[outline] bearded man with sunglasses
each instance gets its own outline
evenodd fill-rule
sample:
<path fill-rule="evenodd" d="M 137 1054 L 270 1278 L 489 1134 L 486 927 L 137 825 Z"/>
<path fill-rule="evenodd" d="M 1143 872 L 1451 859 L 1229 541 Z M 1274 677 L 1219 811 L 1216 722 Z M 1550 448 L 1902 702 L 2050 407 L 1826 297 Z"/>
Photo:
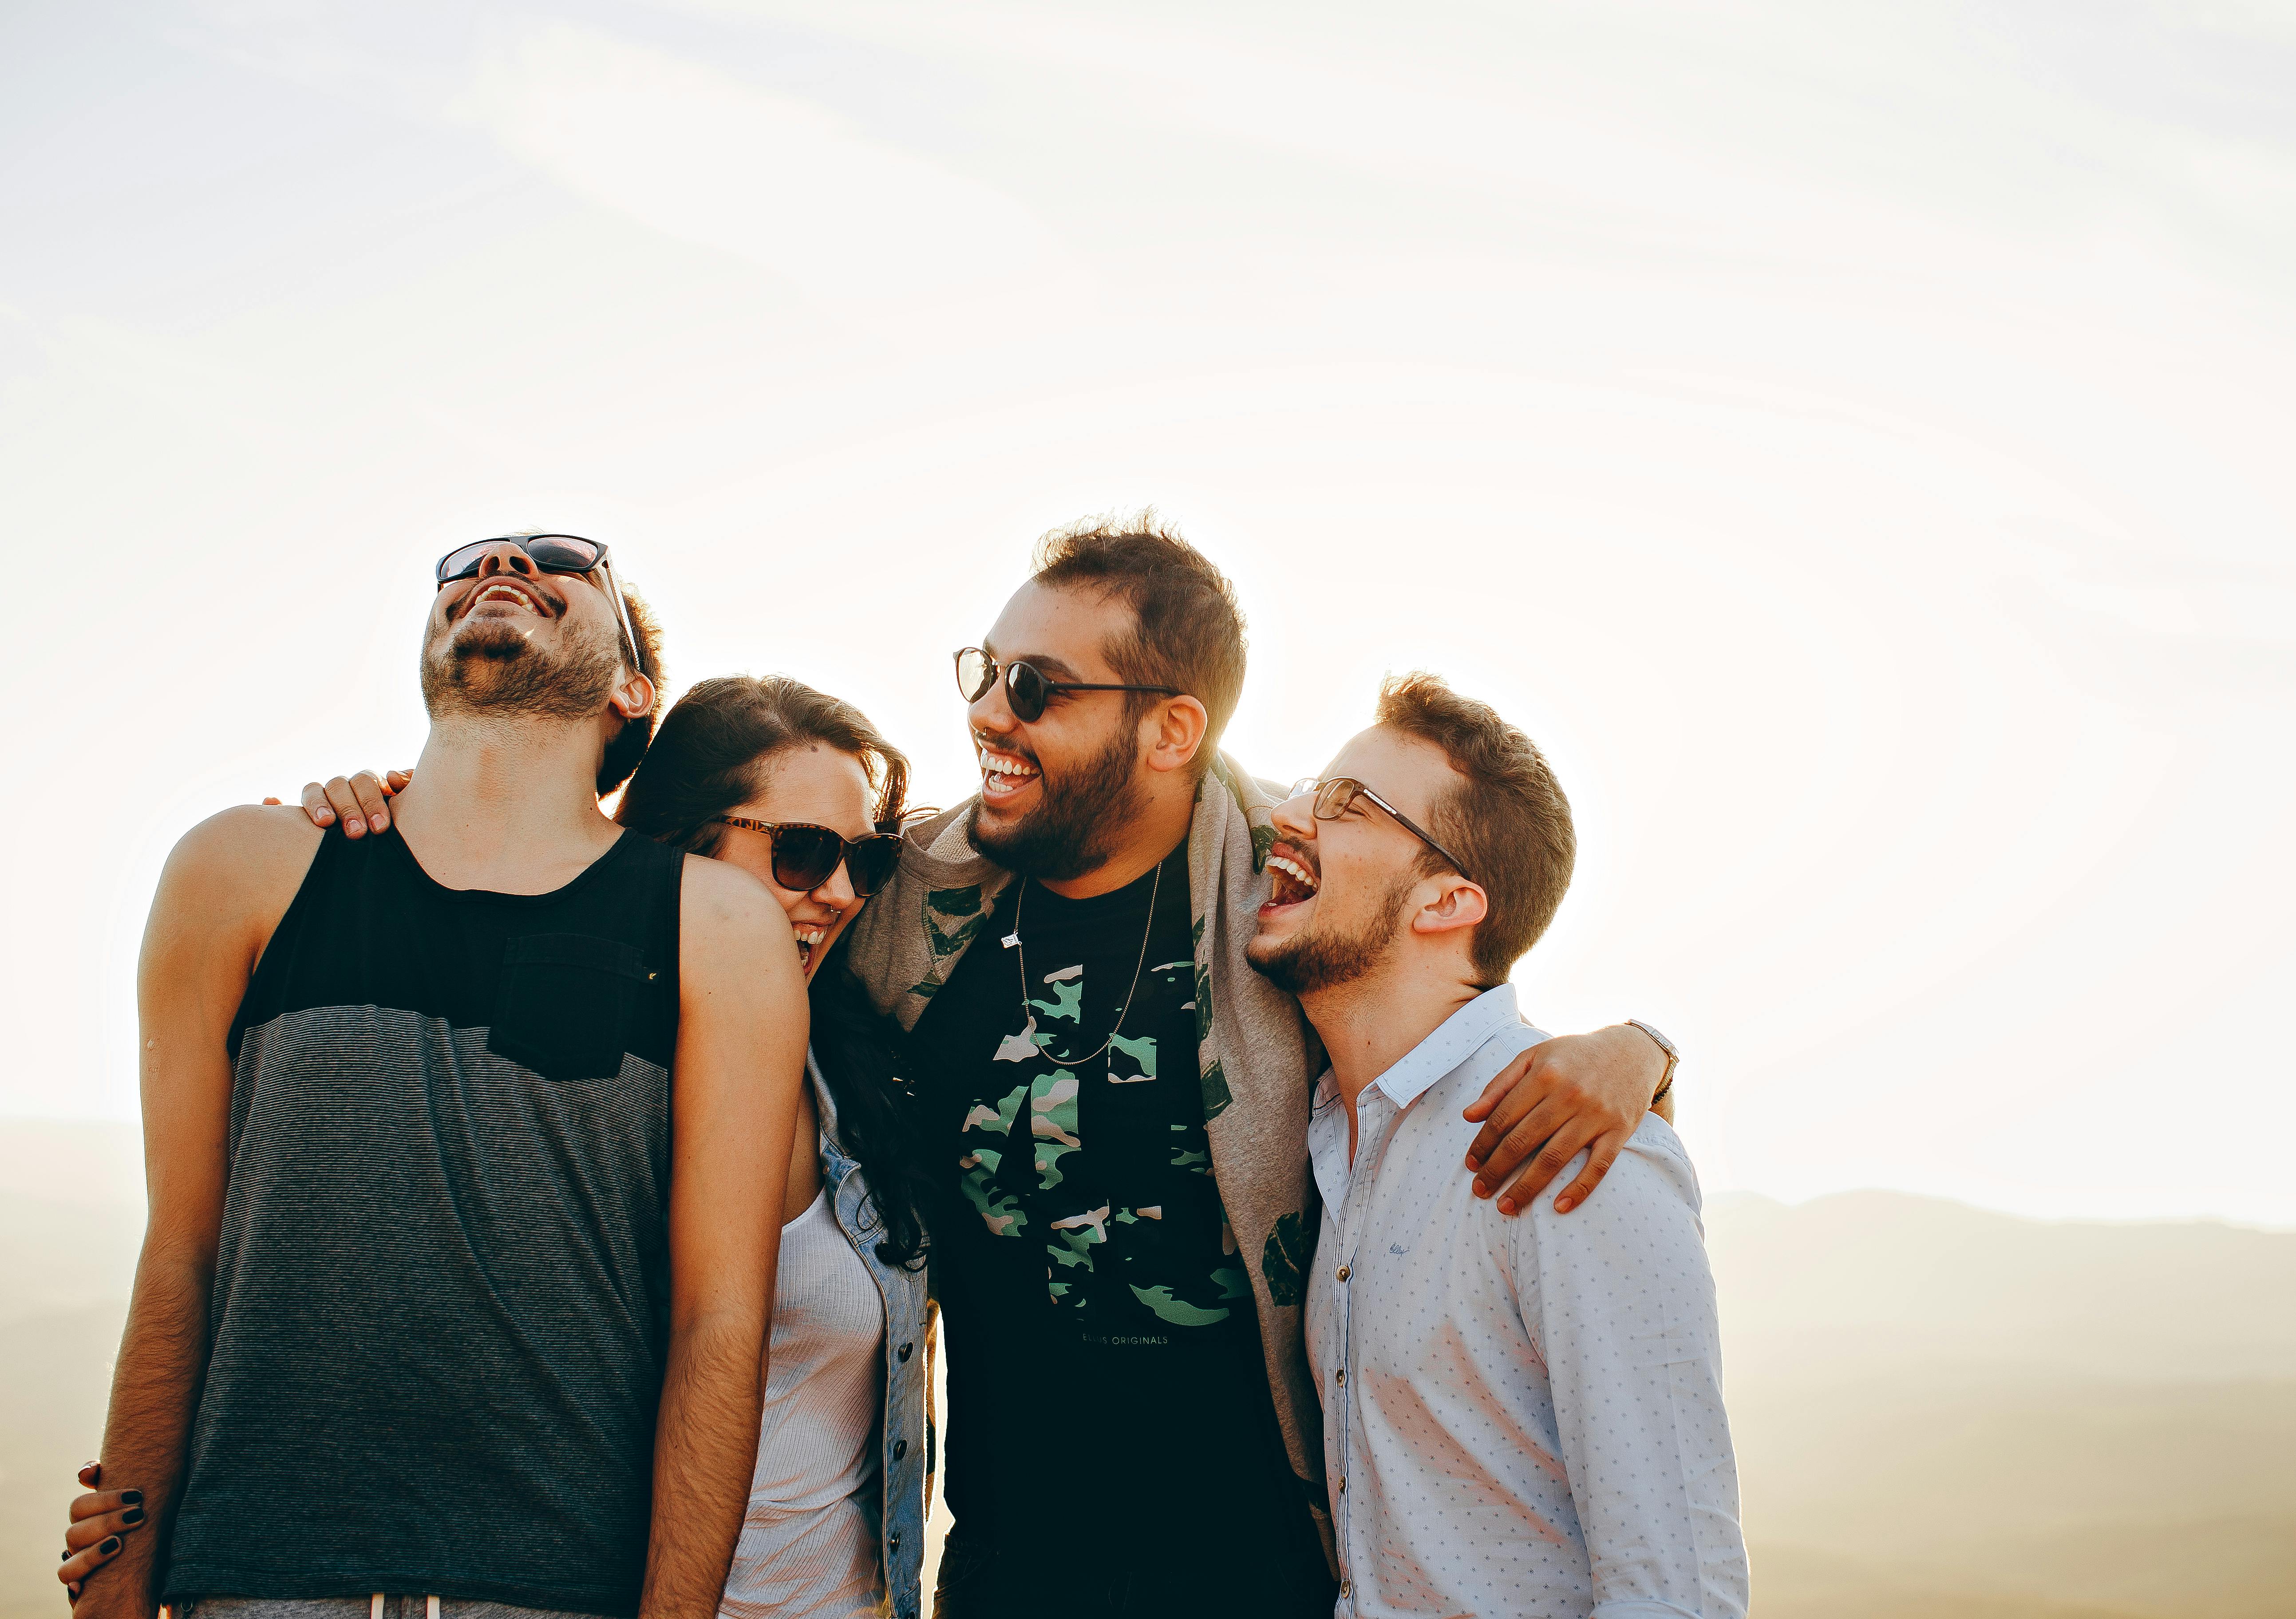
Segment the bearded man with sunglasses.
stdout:
<path fill-rule="evenodd" d="M 353 840 L 293 809 L 234 809 L 189 833 L 162 872 L 138 972 L 151 1214 L 115 1378 L 103 1468 L 139 1490 L 103 1542 L 83 1548 L 82 1619 L 147 1619 L 162 1598 L 215 1619 L 451 1619 L 461 1612 L 712 1616 L 746 1502 L 758 1427 L 762 1350 L 808 1025 L 804 986 L 784 914 L 753 877 L 613 826 L 597 805 L 643 755 L 657 708 L 658 640 L 593 541 L 529 535 L 470 544 L 440 560 L 419 665 L 431 727 L 418 774 L 394 805 L 398 838 Z"/>
<path fill-rule="evenodd" d="M 1243 626 L 1227 581 L 1195 550 L 1145 521 L 1054 534 L 983 644 L 955 657 L 983 778 L 977 798 L 909 831 L 898 873 L 851 928 L 851 962 L 907 1027 L 921 1141 L 943 1197 L 931 1214 L 936 1294 L 949 1322 L 948 1500 L 954 1519 L 936 1597 L 939 1619 L 1136 1615 L 1327 1615 L 1335 1591 L 1316 1381 L 1306 1353 L 1302 1304 L 1318 1219 L 1307 1142 L 1315 1044 L 1296 1000 L 1247 967 L 1279 797 L 1214 749 L 1245 675 Z M 1624 1028 L 1553 1042 L 1497 1075 L 1471 1112 L 1489 1121 L 1472 1156 L 1479 1190 L 1524 1202 L 1590 1142 L 1593 1160 L 1566 1198 L 1585 1198 L 1671 1070 L 1671 1058 L 1643 1032 Z"/>

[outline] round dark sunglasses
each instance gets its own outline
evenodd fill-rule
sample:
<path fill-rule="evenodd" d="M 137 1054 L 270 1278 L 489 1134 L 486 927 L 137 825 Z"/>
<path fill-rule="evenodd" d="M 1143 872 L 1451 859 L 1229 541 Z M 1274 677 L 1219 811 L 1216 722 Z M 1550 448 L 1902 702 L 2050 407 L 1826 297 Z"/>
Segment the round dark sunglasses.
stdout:
<path fill-rule="evenodd" d="M 1313 794 L 1312 813 L 1315 819 L 1326 822 L 1338 821 L 1358 798 L 1367 799 L 1453 866 L 1458 873 L 1471 882 L 1474 880 L 1464 863 L 1379 794 L 1355 778 L 1342 776 L 1323 780 L 1305 777 L 1292 786 L 1291 797 Z"/>
<path fill-rule="evenodd" d="M 497 544 L 509 544 L 518 545 L 540 571 L 554 574 L 586 576 L 594 571 L 603 573 L 605 591 L 613 603 L 620 625 L 635 658 L 642 663 L 644 654 L 633 626 L 610 562 L 610 549 L 605 544 L 571 535 L 537 535 L 521 536 L 504 536 L 469 544 L 445 553 L 436 563 L 436 587 L 476 576 L 488 552 Z"/>
<path fill-rule="evenodd" d="M 846 867 L 853 891 L 858 898 L 872 895 L 890 881 L 898 866 L 901 838 L 892 833 L 873 833 L 851 840 L 826 827 L 810 823 L 777 823 L 730 815 L 713 816 L 711 822 L 767 834 L 772 839 L 772 870 L 775 881 L 785 889 L 808 893 L 829 880 L 841 863 Z"/>
<path fill-rule="evenodd" d="M 1051 697 L 1070 691 L 1133 691 L 1177 696 L 1184 694 L 1175 688 L 1159 685 L 1062 682 L 1052 679 L 1024 661 L 1004 666 L 981 648 L 969 647 L 954 653 L 959 691 L 968 703 L 976 702 L 995 687 L 1001 675 L 1005 683 L 1008 704 L 1014 716 L 1025 724 L 1040 719 Z"/>

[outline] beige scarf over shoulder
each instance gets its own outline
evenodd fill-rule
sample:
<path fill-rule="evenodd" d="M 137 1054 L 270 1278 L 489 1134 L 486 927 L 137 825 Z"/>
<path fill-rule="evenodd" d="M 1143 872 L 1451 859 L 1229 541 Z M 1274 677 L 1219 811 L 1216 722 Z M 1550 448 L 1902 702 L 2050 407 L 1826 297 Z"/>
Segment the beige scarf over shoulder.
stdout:
<path fill-rule="evenodd" d="M 1250 969 L 1243 956 L 1267 888 L 1262 867 L 1275 837 L 1268 818 L 1275 794 L 1220 755 L 1199 790 L 1188 845 L 1200 1075 L 1216 1184 L 1254 1288 L 1269 1386 L 1293 1473 L 1331 1555 L 1317 1396 L 1304 1345 L 1305 1275 L 1321 1217 L 1305 1144 L 1312 1082 L 1321 1057 L 1296 1001 Z M 896 879 L 865 908 L 850 929 L 849 961 L 880 1007 L 910 1029 L 985 926 L 995 899 L 1012 875 L 974 852 L 964 834 L 974 805 L 970 802 L 910 830 Z"/>

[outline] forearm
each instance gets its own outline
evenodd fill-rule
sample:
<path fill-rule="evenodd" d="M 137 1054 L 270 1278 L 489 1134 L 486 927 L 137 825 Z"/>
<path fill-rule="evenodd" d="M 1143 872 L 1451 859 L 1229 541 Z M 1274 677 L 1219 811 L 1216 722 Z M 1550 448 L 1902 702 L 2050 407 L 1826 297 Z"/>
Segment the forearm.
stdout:
<path fill-rule="evenodd" d="M 114 1377 L 101 1457 L 107 1480 L 142 1491 L 149 1525 L 144 1533 L 125 1536 L 119 1555 L 89 1576 L 75 1613 L 87 1619 L 144 1619 L 156 1610 L 160 1595 L 156 1584 L 179 1495 L 204 1371 L 213 1271 L 211 1255 L 155 1247 L 148 1240 L 139 1264 Z"/>
<path fill-rule="evenodd" d="M 755 1461 L 765 1371 L 763 1312 L 737 1317 L 730 1313 L 673 1331 L 657 1429 L 652 1526 L 641 1619 L 709 1619 L 715 1615 L 746 1508 Z"/>

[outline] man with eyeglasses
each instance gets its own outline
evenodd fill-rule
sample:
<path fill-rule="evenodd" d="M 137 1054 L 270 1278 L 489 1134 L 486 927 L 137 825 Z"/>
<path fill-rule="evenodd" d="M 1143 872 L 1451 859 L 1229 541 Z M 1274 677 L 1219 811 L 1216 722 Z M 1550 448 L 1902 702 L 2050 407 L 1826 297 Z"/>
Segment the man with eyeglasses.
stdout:
<path fill-rule="evenodd" d="M 1324 1207 L 1308 1298 L 1308 1341 L 1324 1411 L 1324 1443 L 1342 1577 L 1336 1612 L 1343 1619 L 1435 1614 L 1555 1619 L 1674 1615 L 1743 1619 L 1749 1588 L 1732 1446 L 1721 1395 L 1714 1287 L 1702 1246 L 1697 1180 L 1678 1136 L 1655 1115 L 1641 1121 L 1595 1202 L 1570 1216 L 1541 1206 L 1510 1222 L 1469 1195 L 1456 1172 L 1471 1132 L 1460 1108 L 1513 1059 L 1545 1038 L 1521 1023 L 1509 972 L 1552 920 L 1570 879 L 1576 841 L 1568 802 L 1538 748 L 1488 707 L 1422 674 L 1385 683 L 1374 726 L 1347 743 L 1324 780 L 1302 782 L 1274 812 L 1273 886 L 1247 953 L 1253 969 L 1300 999 L 1329 1057 L 1314 1098 L 1308 1139 Z"/>
<path fill-rule="evenodd" d="M 1146 520 L 1052 535 L 984 642 L 955 658 L 982 776 L 977 798 L 909 831 L 899 872 L 851 928 L 851 961 L 886 1008 L 909 1027 L 919 1141 L 943 1196 L 931 1215 L 936 1295 L 947 1317 L 950 1409 L 945 1483 L 953 1520 L 936 1598 L 939 1619 L 1186 1614 L 1198 1618 L 1328 1614 L 1333 1599 L 1318 1406 L 1301 1323 L 1317 1217 L 1307 1144 L 1314 1045 L 1295 999 L 1249 969 L 1242 955 L 1268 890 L 1274 794 L 1215 750 L 1245 675 L 1243 626 L 1227 581 L 1194 549 Z M 1583 1199 L 1670 1071 L 1669 1058 L 1643 1032 L 1621 1029 L 1557 1041 L 1493 1080 L 1480 1187 L 1524 1202 L 1584 1145 L 1598 1158 L 1567 1194 Z M 1509 1179 L 1537 1151 L 1527 1182 Z"/>
<path fill-rule="evenodd" d="M 760 1369 L 806 1027 L 806 997 L 786 917 L 754 878 L 613 826 L 597 802 L 636 767 L 658 712 L 659 639 L 594 542 L 541 534 L 473 543 L 439 560 L 419 663 L 430 726 L 416 780 L 392 805 L 399 837 L 353 840 L 291 808 L 228 810 L 186 835 L 164 869 L 145 936 L 138 982 L 151 1214 L 117 1369 L 102 1465 L 127 1491 L 74 1529 L 82 1619 L 147 1619 L 162 1599 L 212 1619 L 452 1619 L 476 1612 L 712 1616 L 746 1502 L 758 1427 Z"/>

